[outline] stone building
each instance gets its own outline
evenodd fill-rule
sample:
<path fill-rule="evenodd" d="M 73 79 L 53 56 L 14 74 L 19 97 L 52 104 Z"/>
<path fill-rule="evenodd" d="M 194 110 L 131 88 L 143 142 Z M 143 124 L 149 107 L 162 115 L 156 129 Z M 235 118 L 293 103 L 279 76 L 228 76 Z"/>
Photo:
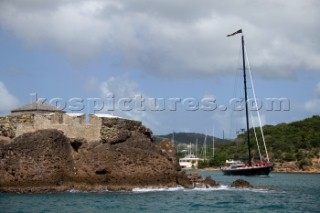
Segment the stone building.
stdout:
<path fill-rule="evenodd" d="M 55 129 L 63 131 L 68 138 L 83 138 L 88 141 L 107 140 L 112 136 L 111 126 L 110 128 L 110 122 L 116 125 L 117 123 L 122 122 L 132 125 L 141 125 L 141 122 L 128 120 L 115 116 L 107 114 L 90 114 L 88 123 L 86 120 L 86 115 L 82 113 L 66 113 L 65 111 L 61 110 L 56 107 L 40 101 L 38 101 L 31 104 L 28 104 L 11 111 L 11 115 L 1 116 L 0 119 L 0 136 L 12 138 L 16 137 L 25 133 L 32 132 L 42 129 Z"/>
<path fill-rule="evenodd" d="M 65 113 L 64 111 L 52 105 L 46 103 L 42 101 L 39 100 L 30 104 L 25 105 L 13 110 L 11 110 L 11 114 L 14 115 L 19 115 L 29 113 L 37 114 L 44 113 L 57 113 L 57 114 L 61 113 L 61 114 Z"/>

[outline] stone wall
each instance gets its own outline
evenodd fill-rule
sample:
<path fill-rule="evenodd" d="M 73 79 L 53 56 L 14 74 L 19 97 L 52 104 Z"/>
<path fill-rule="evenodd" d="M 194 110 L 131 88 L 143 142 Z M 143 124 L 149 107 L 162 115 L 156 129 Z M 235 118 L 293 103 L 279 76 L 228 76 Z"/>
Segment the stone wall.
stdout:
<path fill-rule="evenodd" d="M 70 114 L 58 112 L 53 113 L 40 113 L 35 114 L 31 113 L 12 115 L 4 116 L 0 117 L 0 135 L 7 137 L 13 138 L 29 132 L 34 132 L 38 130 L 45 129 L 55 129 L 63 131 L 66 136 L 70 138 L 83 138 L 89 141 L 97 141 L 101 139 L 101 129 L 102 119 L 94 115 L 90 115 L 89 119 L 89 123 L 87 125 L 85 114 Z"/>
<path fill-rule="evenodd" d="M 17 134 L 16 132 L 19 125 L 25 126 L 29 126 L 33 124 L 34 122 L 34 114 L 20 114 L 12 116 L 14 115 L 1 116 L 0 119 L 0 135 L 3 136 L 10 138 L 13 138 L 17 136 Z"/>

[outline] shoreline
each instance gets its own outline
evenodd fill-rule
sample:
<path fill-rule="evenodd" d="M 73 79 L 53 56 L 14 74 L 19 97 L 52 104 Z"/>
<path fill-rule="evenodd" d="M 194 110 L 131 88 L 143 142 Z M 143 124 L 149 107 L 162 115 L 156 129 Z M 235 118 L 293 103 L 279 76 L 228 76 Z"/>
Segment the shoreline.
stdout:
<path fill-rule="evenodd" d="M 305 171 L 301 170 L 297 171 L 298 170 L 286 171 L 282 171 L 278 169 L 271 171 L 271 173 L 284 173 L 301 174 L 320 174 L 320 171 Z M 221 171 L 220 168 L 214 167 L 208 167 L 210 168 L 196 169 L 183 169 L 186 171 Z"/>

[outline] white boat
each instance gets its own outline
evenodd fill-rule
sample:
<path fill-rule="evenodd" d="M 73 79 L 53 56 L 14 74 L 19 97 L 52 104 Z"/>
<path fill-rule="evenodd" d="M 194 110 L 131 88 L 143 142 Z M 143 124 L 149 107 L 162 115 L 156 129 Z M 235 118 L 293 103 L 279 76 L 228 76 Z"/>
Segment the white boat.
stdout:
<path fill-rule="evenodd" d="M 179 161 L 180 167 L 183 169 L 197 169 L 200 161 L 204 161 L 204 159 L 196 157 L 191 151 L 192 147 L 190 143 L 188 150 L 189 149 L 188 153 L 184 158 L 180 158 Z"/>
<path fill-rule="evenodd" d="M 200 161 L 204 161 L 203 159 L 199 158 L 192 154 L 191 155 L 187 155 L 183 158 L 181 158 L 179 159 L 179 163 L 182 169 L 197 169 Z"/>

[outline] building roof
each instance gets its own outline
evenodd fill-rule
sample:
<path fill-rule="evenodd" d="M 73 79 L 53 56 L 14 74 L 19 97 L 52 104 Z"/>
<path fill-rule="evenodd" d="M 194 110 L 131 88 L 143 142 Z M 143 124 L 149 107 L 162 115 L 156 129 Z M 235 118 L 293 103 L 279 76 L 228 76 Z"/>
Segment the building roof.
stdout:
<path fill-rule="evenodd" d="M 93 114 L 98 117 L 111 118 L 123 118 L 121 117 L 109 114 L 104 114 L 96 113 L 98 114 Z"/>
<path fill-rule="evenodd" d="M 78 117 L 83 116 L 86 114 L 82 113 L 66 113 L 67 115 L 73 117 Z"/>
<path fill-rule="evenodd" d="M 38 101 L 19 107 L 11 111 L 11 113 L 18 112 L 28 112 L 33 111 L 56 112 L 64 112 L 64 111 L 52 105 L 46 103 L 42 101 L 38 100 Z"/>

